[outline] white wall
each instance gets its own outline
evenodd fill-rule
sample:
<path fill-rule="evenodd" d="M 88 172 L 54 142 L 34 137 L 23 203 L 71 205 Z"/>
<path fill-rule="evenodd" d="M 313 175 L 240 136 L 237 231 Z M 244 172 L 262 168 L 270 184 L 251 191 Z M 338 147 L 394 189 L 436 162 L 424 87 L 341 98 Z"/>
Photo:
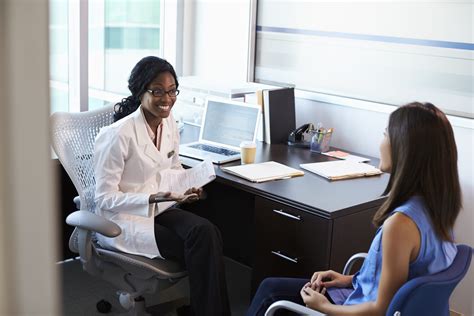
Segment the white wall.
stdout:
<path fill-rule="evenodd" d="M 250 12 L 250 0 L 192 0 L 184 2 L 186 7 L 184 26 L 185 30 L 183 48 L 183 75 L 193 75 L 214 78 L 218 80 L 223 78 L 227 79 L 246 80 L 247 74 L 248 39 Z"/>
<path fill-rule="evenodd" d="M 49 146 L 49 71 L 48 30 L 48 0 L 2 0 L 0 6 L 0 152 L 0 315 L 58 315 L 58 274 L 56 262 L 57 258 L 57 211 L 53 202 L 53 183 L 54 176 Z"/>
<path fill-rule="evenodd" d="M 192 30 L 192 35 L 184 34 L 190 37 L 188 42 L 192 44 L 192 49 L 185 58 L 185 75 L 192 75 L 213 76 L 217 79 L 246 79 L 249 17 L 246 13 L 251 0 L 218 1 L 204 0 L 193 0 L 194 10 L 188 11 L 184 21 L 188 24 L 187 30 Z M 296 113 L 297 125 L 307 122 L 322 122 L 327 126 L 331 126 L 335 128 L 332 144 L 348 150 L 375 157 L 379 156 L 378 147 L 388 120 L 388 113 L 383 113 L 298 99 Z M 472 165 L 473 159 L 474 129 L 454 125 L 454 130 L 458 148 L 459 158 L 459 171 L 463 195 L 464 208 L 459 216 L 455 230 L 455 235 L 458 242 L 474 246 L 474 236 L 472 232 L 474 221 L 473 212 L 474 208 L 473 185 L 474 173 Z M 451 299 L 451 308 L 467 315 L 474 315 L 474 309 L 472 305 L 474 288 L 474 267 L 473 263 L 467 276 L 455 291 Z M 186 52 L 186 41 L 183 46 Z"/>

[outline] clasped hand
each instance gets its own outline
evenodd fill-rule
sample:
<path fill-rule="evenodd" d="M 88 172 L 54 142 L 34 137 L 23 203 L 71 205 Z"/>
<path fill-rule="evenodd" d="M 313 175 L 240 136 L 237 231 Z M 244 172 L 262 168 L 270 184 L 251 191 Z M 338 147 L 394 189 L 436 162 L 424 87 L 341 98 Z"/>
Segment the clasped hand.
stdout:
<path fill-rule="evenodd" d="M 174 201 L 180 203 L 189 203 L 194 202 L 200 199 L 203 193 L 202 188 L 194 188 L 194 187 L 187 190 L 184 194 L 180 194 L 173 192 L 160 192 L 151 195 L 149 199 L 150 203 L 156 203 L 168 201 Z"/>
<path fill-rule="evenodd" d="M 307 307 L 317 310 L 321 311 L 326 304 L 330 304 L 329 300 L 325 297 L 326 289 L 332 287 L 347 287 L 351 285 L 352 280 L 352 276 L 343 275 L 331 270 L 325 271 L 315 272 L 312 277 L 310 282 L 306 283 L 303 287 L 300 292 L 302 298 Z"/>

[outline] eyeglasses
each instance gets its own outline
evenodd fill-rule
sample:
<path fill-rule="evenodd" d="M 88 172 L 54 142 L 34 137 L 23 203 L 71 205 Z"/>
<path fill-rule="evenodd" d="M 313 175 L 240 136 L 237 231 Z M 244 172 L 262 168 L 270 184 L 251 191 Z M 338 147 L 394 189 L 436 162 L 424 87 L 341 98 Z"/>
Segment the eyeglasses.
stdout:
<path fill-rule="evenodd" d="M 173 89 L 166 91 L 162 89 L 153 89 L 155 90 L 147 89 L 149 90 L 145 90 L 150 93 L 155 97 L 162 97 L 166 94 L 168 94 L 169 97 L 175 97 L 179 94 L 180 90 L 176 89 Z"/>

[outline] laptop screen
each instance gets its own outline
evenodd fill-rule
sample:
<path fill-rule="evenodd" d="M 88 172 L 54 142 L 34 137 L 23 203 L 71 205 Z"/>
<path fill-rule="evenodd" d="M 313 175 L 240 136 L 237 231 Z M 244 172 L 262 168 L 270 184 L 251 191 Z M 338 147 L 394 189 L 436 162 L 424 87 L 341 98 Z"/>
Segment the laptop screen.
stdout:
<path fill-rule="evenodd" d="M 248 104 L 232 101 L 207 99 L 207 107 L 203 124 L 202 140 L 214 142 L 231 146 L 238 147 L 242 141 L 255 141 L 256 129 L 259 111 L 258 107 L 248 105 Z"/>

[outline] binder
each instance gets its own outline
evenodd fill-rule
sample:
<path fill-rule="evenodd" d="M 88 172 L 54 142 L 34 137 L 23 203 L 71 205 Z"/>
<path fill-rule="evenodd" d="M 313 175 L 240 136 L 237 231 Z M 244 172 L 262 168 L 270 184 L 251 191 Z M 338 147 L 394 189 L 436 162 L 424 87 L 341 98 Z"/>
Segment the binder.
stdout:
<path fill-rule="evenodd" d="M 264 121 L 264 141 L 268 144 L 286 143 L 289 135 L 295 128 L 295 103 L 294 88 L 280 88 L 282 89 L 263 90 L 263 105 L 264 109 L 263 113 Z"/>
<path fill-rule="evenodd" d="M 259 122 L 257 130 L 257 135 L 256 140 L 259 141 L 264 141 L 264 127 L 263 110 L 264 112 L 263 105 L 263 90 L 260 89 L 254 92 L 255 93 L 246 94 L 244 98 L 244 102 L 259 105 L 261 110 L 259 118 Z"/>
<path fill-rule="evenodd" d="M 298 176 L 303 176 L 304 172 L 273 161 L 263 162 L 264 163 L 249 164 L 227 167 L 222 167 L 221 170 L 228 173 L 232 174 L 252 182 L 256 182 L 257 183 L 281 179 L 285 179 Z"/>
<path fill-rule="evenodd" d="M 367 164 L 344 160 L 338 161 L 331 161 L 314 163 L 300 164 L 300 167 L 304 169 L 326 178 L 330 180 L 338 180 L 356 178 L 361 177 L 372 176 L 382 174 L 382 171 L 375 167 Z"/>

